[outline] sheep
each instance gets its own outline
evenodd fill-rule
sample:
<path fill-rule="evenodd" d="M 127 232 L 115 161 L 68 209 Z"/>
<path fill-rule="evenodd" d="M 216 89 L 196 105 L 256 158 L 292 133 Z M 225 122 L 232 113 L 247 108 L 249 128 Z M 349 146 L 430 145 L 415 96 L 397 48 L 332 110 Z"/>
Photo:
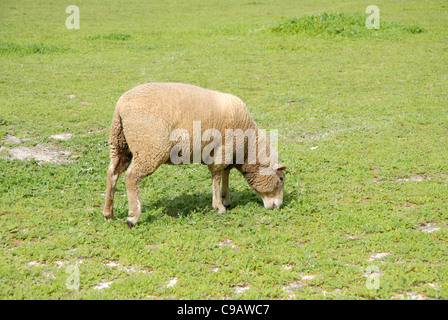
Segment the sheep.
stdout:
<path fill-rule="evenodd" d="M 110 163 L 107 172 L 107 186 L 103 215 L 107 221 L 114 218 L 113 211 L 113 201 L 116 183 L 121 173 L 126 170 L 125 179 L 129 210 L 127 224 L 130 229 L 135 226 L 141 214 L 139 183 L 142 179 L 152 174 L 162 164 L 179 164 L 179 159 L 188 160 L 208 165 L 212 180 L 212 207 L 220 214 L 225 213 L 230 206 L 229 183 L 229 173 L 232 168 L 239 170 L 255 193 L 261 196 L 265 207 L 270 209 L 282 206 L 284 184 L 286 176 L 284 172 L 286 168 L 277 161 L 273 163 L 261 162 L 260 151 L 256 153 L 255 160 L 249 161 L 249 135 L 233 144 L 234 136 L 229 136 L 225 143 L 216 143 L 213 149 L 206 158 L 197 159 L 209 144 L 203 138 L 204 132 L 209 132 L 220 133 L 223 137 L 231 129 L 255 133 L 256 142 L 266 143 L 265 152 L 271 160 L 277 160 L 278 156 L 254 121 L 242 100 L 233 95 L 205 89 L 193 85 L 178 83 L 149 83 L 140 85 L 123 94 L 116 104 L 109 135 Z M 201 132 L 194 132 L 199 122 Z M 237 159 L 238 154 L 243 154 L 243 159 Z M 216 161 L 220 155 L 222 161 Z M 219 187 L 222 179 L 221 193 Z"/>

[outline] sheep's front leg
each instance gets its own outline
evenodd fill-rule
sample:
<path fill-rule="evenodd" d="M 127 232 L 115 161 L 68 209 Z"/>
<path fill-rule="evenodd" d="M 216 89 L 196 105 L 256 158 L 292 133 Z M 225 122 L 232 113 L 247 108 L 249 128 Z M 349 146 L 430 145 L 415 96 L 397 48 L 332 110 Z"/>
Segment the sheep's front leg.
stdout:
<path fill-rule="evenodd" d="M 221 198 L 222 203 L 226 209 L 230 207 L 230 201 L 229 182 L 229 177 L 230 169 L 227 169 L 222 172 L 222 179 Z"/>
<path fill-rule="evenodd" d="M 214 172 L 211 172 L 212 176 L 213 196 L 212 205 L 215 210 L 220 214 L 222 214 L 226 212 L 226 210 L 223 204 L 222 203 L 220 193 L 220 184 L 222 173 L 222 171 L 218 171 Z"/>

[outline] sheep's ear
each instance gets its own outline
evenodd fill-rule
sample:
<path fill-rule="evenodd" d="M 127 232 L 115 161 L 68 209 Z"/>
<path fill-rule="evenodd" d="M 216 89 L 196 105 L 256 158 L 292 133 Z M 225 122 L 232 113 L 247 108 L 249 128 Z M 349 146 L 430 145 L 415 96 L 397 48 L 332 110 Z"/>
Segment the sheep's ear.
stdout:
<path fill-rule="evenodd" d="M 285 170 L 286 168 L 284 165 L 280 164 L 275 164 L 273 168 L 275 170 Z"/>

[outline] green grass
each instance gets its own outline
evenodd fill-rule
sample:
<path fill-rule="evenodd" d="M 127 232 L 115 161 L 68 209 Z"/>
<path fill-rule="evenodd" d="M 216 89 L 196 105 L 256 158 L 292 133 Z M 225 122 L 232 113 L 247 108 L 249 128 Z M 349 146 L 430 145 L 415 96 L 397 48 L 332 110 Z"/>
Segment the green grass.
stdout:
<path fill-rule="evenodd" d="M 381 22 L 380 26 L 381 32 L 377 31 L 380 29 L 370 29 L 366 28 L 366 16 L 359 14 L 329 13 L 323 13 L 316 15 L 310 15 L 288 19 L 272 29 L 275 32 L 294 34 L 303 32 L 314 36 L 318 36 L 322 35 L 331 36 L 339 35 L 352 37 L 353 36 L 369 36 L 376 35 L 379 33 L 383 34 L 394 33 L 413 33 L 411 34 L 421 33 L 425 30 L 418 26 L 408 26 L 385 22 Z"/>
<path fill-rule="evenodd" d="M 113 40 L 124 41 L 129 39 L 132 37 L 128 34 L 120 33 L 109 33 L 111 34 L 99 35 L 94 35 L 87 37 L 87 40 Z"/>
<path fill-rule="evenodd" d="M 312 1 L 141 1 L 80 1 L 80 30 L 68 30 L 65 26 L 65 5 L 59 1 L 2 1 L 0 5 L 0 143 L 0 157 L 9 155 L 12 147 L 52 146 L 71 152 L 71 162 L 58 164 L 0 158 L 0 299 L 386 299 L 416 295 L 430 299 L 448 299 L 447 203 L 448 139 L 446 119 L 448 83 L 447 46 L 448 7 L 441 1 L 377 1 L 381 17 L 380 30 L 365 30 L 366 2 Z M 224 215 L 216 215 L 211 206 L 211 180 L 206 166 L 163 166 L 141 184 L 143 215 L 134 230 L 126 229 L 127 201 L 123 177 L 118 182 L 115 203 L 116 220 L 107 224 L 102 216 L 108 162 L 108 130 L 116 101 L 122 93 L 139 84 L 154 81 L 191 83 L 242 97 L 261 129 L 279 129 L 279 160 L 288 167 L 283 209 L 268 212 L 238 172 L 232 172 L 230 181 L 232 208 Z M 368 289 L 366 273 L 369 266 L 379 267 L 379 289 Z M 67 267 L 77 265 L 79 270 L 79 290 L 69 289 Z M 74 134 L 68 141 L 54 140 L 49 136 L 61 133 Z M 284 288 L 300 280 L 303 286 L 292 293 Z M 440 230 L 422 233 L 421 227 L 429 223 Z M 20 143 L 4 143 L 10 135 L 21 138 Z M 97 291 L 96 285 L 111 281 L 110 287 Z M 234 295 L 235 287 L 249 287 L 241 295 Z M 376 260 L 371 255 L 388 253 Z M 177 284 L 166 287 L 176 277 Z"/>
<path fill-rule="evenodd" d="M 40 54 L 48 54 L 57 52 L 60 50 L 56 47 L 43 45 L 44 44 L 20 44 L 9 42 L 2 41 L 0 44 L 0 55 L 6 55 L 15 54 L 23 56 L 25 55 Z"/>

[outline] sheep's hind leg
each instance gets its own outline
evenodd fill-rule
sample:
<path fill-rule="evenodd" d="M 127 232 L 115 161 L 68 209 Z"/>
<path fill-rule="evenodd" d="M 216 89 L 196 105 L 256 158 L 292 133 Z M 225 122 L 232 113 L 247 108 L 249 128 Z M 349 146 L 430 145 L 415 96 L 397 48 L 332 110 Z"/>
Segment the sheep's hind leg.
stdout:
<path fill-rule="evenodd" d="M 157 166 L 151 166 L 147 164 L 141 164 L 138 159 L 134 159 L 131 165 L 127 171 L 125 175 L 126 186 L 128 199 L 129 209 L 129 216 L 127 220 L 127 224 L 130 229 L 135 226 L 141 214 L 141 208 L 140 195 L 139 184 L 141 180 L 154 172 L 157 168 Z"/>
<path fill-rule="evenodd" d="M 103 212 L 103 217 L 104 215 L 106 221 L 109 220 L 114 219 L 113 210 L 113 202 L 116 184 L 119 177 L 122 172 L 128 167 L 130 162 L 132 158 L 132 154 L 130 152 L 117 154 L 113 152 L 112 153 L 110 164 L 108 168 L 107 175 L 107 187 L 105 197 L 105 204 Z"/>

